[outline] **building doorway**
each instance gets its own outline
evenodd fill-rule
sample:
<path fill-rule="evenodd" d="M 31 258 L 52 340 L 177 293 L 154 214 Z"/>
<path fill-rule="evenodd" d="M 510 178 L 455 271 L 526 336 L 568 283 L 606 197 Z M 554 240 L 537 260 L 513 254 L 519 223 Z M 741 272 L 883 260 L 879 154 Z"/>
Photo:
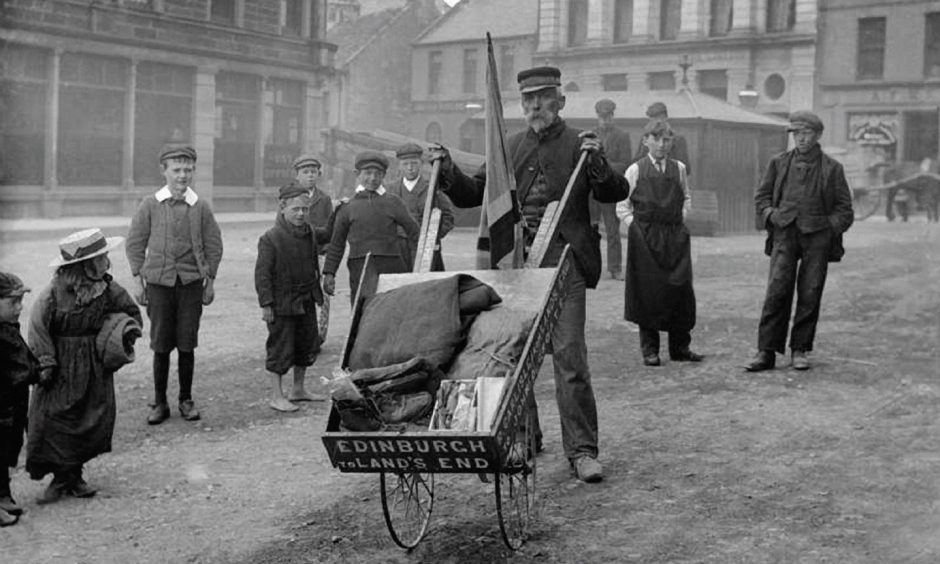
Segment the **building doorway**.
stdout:
<path fill-rule="evenodd" d="M 925 158 L 937 159 L 940 152 L 940 113 L 936 110 L 929 110 L 925 111 L 909 111 L 903 113 L 903 151 L 902 160 L 910 162 L 920 162 Z"/>

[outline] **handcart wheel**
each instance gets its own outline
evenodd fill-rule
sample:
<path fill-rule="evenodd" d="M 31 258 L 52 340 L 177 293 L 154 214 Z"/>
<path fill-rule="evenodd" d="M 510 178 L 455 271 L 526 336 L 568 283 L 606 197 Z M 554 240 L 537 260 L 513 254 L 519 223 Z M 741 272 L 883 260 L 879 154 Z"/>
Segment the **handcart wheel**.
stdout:
<path fill-rule="evenodd" d="M 414 548 L 420 542 L 427 531 L 433 506 L 434 494 L 434 475 L 430 473 L 404 472 L 406 473 L 380 473 L 382 507 L 387 527 L 394 542 L 401 547 L 407 549 Z"/>
<path fill-rule="evenodd" d="M 513 447 L 513 451 L 494 481 L 497 510 L 502 537 L 507 546 L 513 550 L 519 549 L 527 538 L 529 527 L 535 516 L 536 490 L 536 449 L 534 433 L 535 425 L 534 418 L 530 412 L 526 420 L 525 432 L 519 434 L 524 436 L 524 441 L 517 442 Z"/>

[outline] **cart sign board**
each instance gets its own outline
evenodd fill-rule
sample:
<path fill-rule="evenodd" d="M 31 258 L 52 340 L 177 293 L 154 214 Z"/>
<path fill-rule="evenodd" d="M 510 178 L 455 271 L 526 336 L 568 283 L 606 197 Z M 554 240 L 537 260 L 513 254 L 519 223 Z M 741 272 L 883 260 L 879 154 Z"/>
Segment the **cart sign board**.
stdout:
<path fill-rule="evenodd" d="M 499 468 L 498 452 L 495 440 L 488 432 L 475 435 L 446 434 L 438 431 L 430 434 L 425 438 L 415 434 L 401 435 L 394 433 L 357 433 L 353 435 L 345 432 L 340 436 L 324 435 L 323 440 L 333 466 L 344 472 L 381 472 L 496 473 Z"/>

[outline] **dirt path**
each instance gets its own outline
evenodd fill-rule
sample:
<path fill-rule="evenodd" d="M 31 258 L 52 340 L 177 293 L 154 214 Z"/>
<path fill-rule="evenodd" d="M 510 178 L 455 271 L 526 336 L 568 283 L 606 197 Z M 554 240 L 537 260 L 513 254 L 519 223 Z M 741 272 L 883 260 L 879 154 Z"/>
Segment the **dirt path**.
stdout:
<path fill-rule="evenodd" d="M 812 370 L 805 374 L 783 369 L 755 376 L 738 368 L 751 356 L 767 267 L 758 235 L 695 240 L 694 249 L 699 316 L 692 346 L 709 356 L 703 364 L 642 368 L 635 328 L 621 321 L 623 285 L 606 279 L 589 297 L 589 347 L 601 422 L 602 457 L 608 477 L 600 486 L 573 482 L 561 455 L 549 362 L 535 386 L 545 421 L 547 451 L 539 458 L 540 517 L 524 550 L 511 555 L 499 538 L 492 487 L 473 476 L 439 476 L 431 532 L 411 555 L 391 544 L 382 519 L 376 475 L 341 474 L 331 468 L 318 435 L 325 427 L 326 406 L 312 403 L 293 416 L 276 414 L 264 405 L 263 329 L 250 280 L 259 226 L 225 228 L 226 255 L 218 284 L 219 302 L 207 310 L 197 358 L 196 396 L 205 418 L 192 425 L 175 417 L 157 428 L 144 424 L 149 393 L 150 352 L 139 346 L 137 363 L 117 375 L 119 406 L 114 452 L 88 464 L 88 478 L 101 491 L 96 498 L 37 507 L 34 500 L 45 484 L 30 481 L 18 468 L 13 489 L 29 511 L 18 526 L 0 531 L 3 560 L 28 563 L 159 562 L 505 562 L 937 562 L 940 558 L 940 457 L 936 448 L 940 429 L 940 230 L 936 225 L 863 223 L 853 226 L 845 261 L 830 270 Z M 22 241 L 0 249 L 0 265 L 17 271 L 37 290 L 50 273 L 33 258 L 50 256 L 54 241 Z M 330 338 L 315 371 L 324 372 L 334 365 L 348 327 L 348 294 L 336 299 Z M 448 238 L 449 266 L 472 266 L 472 235 L 463 231 Z M 114 270 L 119 281 L 126 281 L 127 264 L 116 255 Z"/>

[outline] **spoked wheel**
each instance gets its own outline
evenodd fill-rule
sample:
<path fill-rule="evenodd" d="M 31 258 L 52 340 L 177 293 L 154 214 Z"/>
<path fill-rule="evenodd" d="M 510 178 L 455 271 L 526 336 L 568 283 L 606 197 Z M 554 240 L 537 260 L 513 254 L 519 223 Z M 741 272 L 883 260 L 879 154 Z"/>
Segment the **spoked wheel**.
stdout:
<path fill-rule="evenodd" d="M 864 189 L 858 189 L 853 191 L 853 203 L 854 216 L 856 220 L 863 220 L 874 214 L 878 209 L 881 203 L 882 195 L 882 190 Z"/>
<path fill-rule="evenodd" d="M 500 528 L 504 542 L 514 551 L 520 548 L 528 536 L 530 526 L 535 517 L 536 495 L 536 457 L 535 442 L 533 433 L 534 421 L 530 414 L 527 423 L 523 441 L 517 442 L 513 447 L 513 451 L 502 470 L 495 476 L 495 495 Z"/>
<path fill-rule="evenodd" d="M 433 506 L 434 494 L 434 474 L 410 472 L 408 473 L 381 473 L 380 477 L 382 506 L 387 527 L 394 542 L 402 548 L 410 549 L 416 547 L 427 531 Z"/>

